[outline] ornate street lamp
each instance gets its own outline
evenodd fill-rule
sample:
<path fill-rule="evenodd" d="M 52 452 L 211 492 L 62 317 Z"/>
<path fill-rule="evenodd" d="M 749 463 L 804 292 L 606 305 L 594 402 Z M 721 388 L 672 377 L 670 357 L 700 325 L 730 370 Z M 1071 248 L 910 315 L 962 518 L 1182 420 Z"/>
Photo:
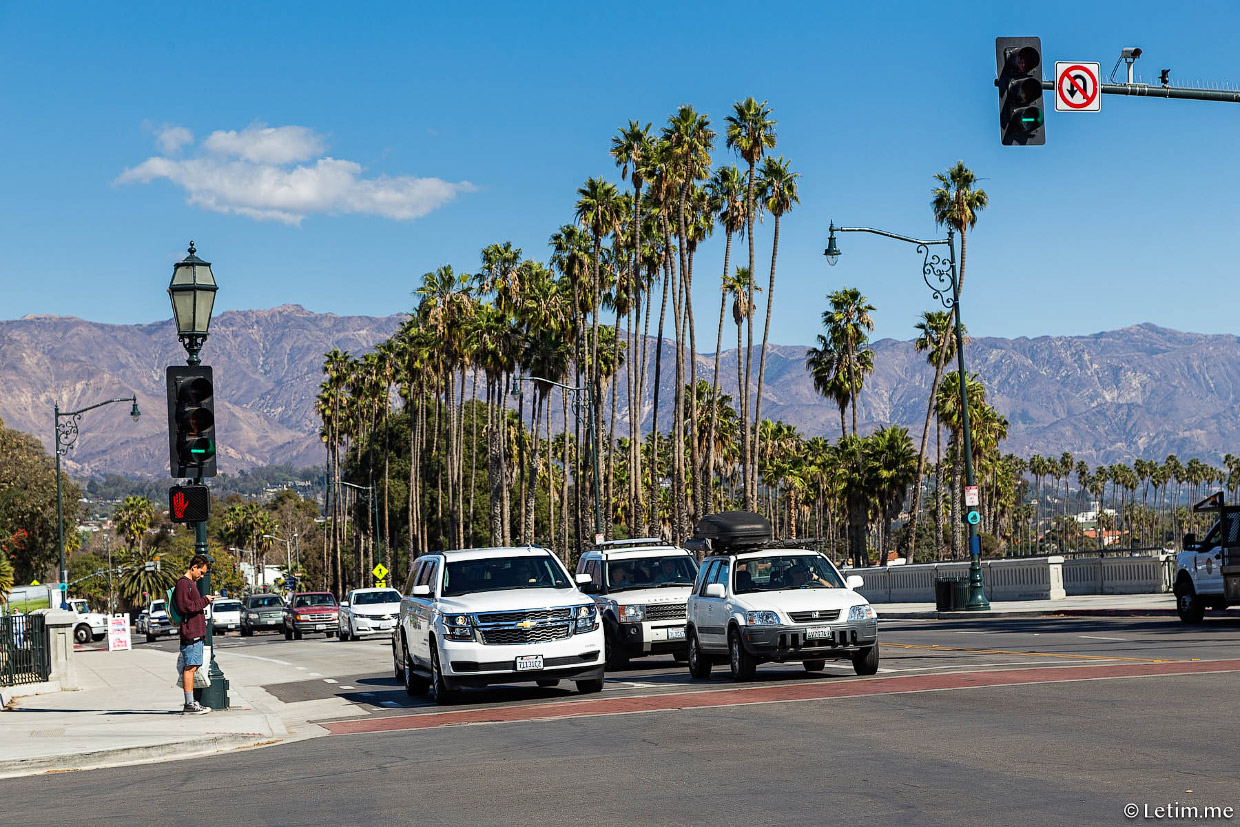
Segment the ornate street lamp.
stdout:
<path fill-rule="evenodd" d="M 172 278 L 168 288 L 178 335 L 189 355 L 187 362 L 190 366 L 200 364 L 198 353 L 208 335 L 215 295 L 218 289 L 209 263 L 197 257 L 194 242 L 190 241 L 187 257 L 175 264 Z"/>
<path fill-rule="evenodd" d="M 916 251 L 924 256 L 922 277 L 935 296 L 948 311 L 954 310 L 963 439 L 963 448 L 967 487 L 975 491 L 976 487 L 972 458 L 972 448 L 961 316 L 959 309 L 959 293 L 954 246 L 954 229 L 949 226 L 947 239 L 919 240 L 876 229 L 860 227 L 855 228 L 837 227 L 830 221 L 828 245 L 824 253 L 829 265 L 835 265 L 841 254 L 836 242 L 835 232 L 866 232 L 916 245 Z M 968 610 L 990 610 L 990 605 L 985 596 L 983 576 L 980 560 L 980 540 L 978 532 L 979 513 L 974 506 L 966 506 L 969 536 L 970 570 L 968 600 L 964 608 Z M 947 258 L 930 252 L 930 247 L 946 244 L 950 253 Z M 910 538 L 911 549 L 917 538 Z"/>

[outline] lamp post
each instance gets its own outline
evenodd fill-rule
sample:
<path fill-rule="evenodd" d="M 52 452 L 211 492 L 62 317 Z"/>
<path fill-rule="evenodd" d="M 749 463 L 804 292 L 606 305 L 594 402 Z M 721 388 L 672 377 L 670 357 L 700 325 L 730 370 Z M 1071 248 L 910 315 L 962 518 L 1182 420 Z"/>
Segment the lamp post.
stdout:
<path fill-rule="evenodd" d="M 61 457 L 69 451 L 77 441 L 79 434 L 78 422 L 83 413 L 107 405 L 119 402 L 132 402 L 130 415 L 134 422 L 138 421 L 140 414 L 135 395 L 127 398 L 113 398 L 77 410 L 61 412 L 58 403 L 54 403 L 54 421 L 56 436 L 56 446 L 57 524 L 58 533 L 59 567 L 58 585 L 61 592 L 61 607 L 65 608 L 67 597 L 67 574 L 63 525 L 63 510 L 61 468 Z"/>
<path fill-rule="evenodd" d="M 286 546 L 286 571 L 290 572 L 294 572 L 292 560 L 292 540 L 269 534 L 265 534 L 261 536 L 266 539 L 271 539 L 284 542 Z M 299 536 L 295 533 L 293 535 L 294 540 Z M 298 558 L 298 567 L 299 565 L 299 556 Z M 298 576 L 294 573 L 294 577 Z"/>
<path fill-rule="evenodd" d="M 967 389 L 967 373 L 965 369 L 961 315 L 959 309 L 959 292 L 954 245 L 954 229 L 949 226 L 947 239 L 920 240 L 876 229 L 863 227 L 837 227 L 830 221 L 828 246 L 824 253 L 830 266 L 835 266 L 841 254 L 834 235 L 838 232 L 865 232 L 913 244 L 917 252 L 923 255 L 923 279 L 934 295 L 948 311 L 954 311 L 963 440 L 963 450 L 967 487 L 975 490 L 975 479 L 972 458 L 972 446 Z M 973 611 L 990 610 L 990 605 L 985 596 L 983 576 L 980 560 L 980 541 L 977 524 L 978 512 L 971 507 L 966 509 L 969 538 L 970 568 L 968 600 L 964 608 Z M 948 257 L 931 253 L 931 246 L 947 245 Z"/>
<path fill-rule="evenodd" d="M 594 394 L 590 392 L 587 403 L 588 421 L 587 427 L 588 433 L 587 440 L 591 450 L 594 479 L 594 500 L 595 540 L 600 543 L 603 538 L 603 529 L 601 499 L 601 477 L 599 452 L 596 448 L 595 431 L 596 424 Z M 574 413 L 579 416 L 580 412 L 580 394 L 589 392 L 590 388 L 583 386 L 572 386 L 538 377 L 514 375 L 512 393 L 517 396 L 521 395 L 520 382 L 534 382 L 554 386 L 573 393 L 573 403 Z"/>
<path fill-rule="evenodd" d="M 376 539 L 378 555 L 381 563 L 383 556 L 383 540 L 378 529 L 378 516 L 377 503 L 374 496 L 374 486 L 364 486 L 340 480 L 337 484 L 353 489 L 366 492 L 369 505 L 372 531 L 372 536 Z M 359 580 L 364 581 L 366 572 L 361 572 L 361 555 L 359 551 Z"/>
<path fill-rule="evenodd" d="M 167 291 L 171 302 L 178 337 L 187 352 L 186 365 L 197 366 L 201 364 L 199 353 L 208 336 L 215 295 L 218 289 L 210 264 L 197 256 L 193 241 L 191 241 L 185 258 L 175 263 L 172 277 Z M 213 617 L 208 620 L 205 644 L 209 659 L 208 677 L 211 685 L 201 691 L 201 702 L 210 708 L 225 709 L 229 706 L 228 683 L 213 656 Z M 205 556 L 213 566 L 214 561 L 208 550 L 206 522 L 197 520 L 194 524 L 195 536 L 194 554 Z M 211 593 L 210 566 L 207 573 L 197 583 L 198 592 L 204 597 Z M 201 473 L 193 481 L 201 485 Z"/>

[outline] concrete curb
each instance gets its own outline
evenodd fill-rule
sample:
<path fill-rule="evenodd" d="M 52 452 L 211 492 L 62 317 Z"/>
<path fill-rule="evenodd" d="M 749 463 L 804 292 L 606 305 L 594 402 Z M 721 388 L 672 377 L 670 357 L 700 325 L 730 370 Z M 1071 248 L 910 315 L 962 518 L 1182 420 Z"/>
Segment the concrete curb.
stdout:
<path fill-rule="evenodd" d="M 282 737 L 259 733 L 221 733 L 192 739 L 148 745 L 122 747 L 65 755 L 52 755 L 21 759 L 0 761 L 0 779 L 56 772 L 64 772 L 130 765 L 163 760 L 176 760 L 208 755 L 232 749 L 270 745 L 283 741 Z"/>
<path fill-rule="evenodd" d="M 907 611 L 885 612 L 881 611 L 881 603 L 874 606 L 880 619 L 940 619 L 944 620 L 963 619 L 1043 618 L 1064 617 L 1177 617 L 1177 612 L 1173 609 L 1075 609 L 1071 608 L 1034 610 L 951 611 L 947 612 L 931 611 Z M 1215 612 L 1210 613 L 1206 618 L 1240 619 L 1240 612 L 1231 611 Z"/>

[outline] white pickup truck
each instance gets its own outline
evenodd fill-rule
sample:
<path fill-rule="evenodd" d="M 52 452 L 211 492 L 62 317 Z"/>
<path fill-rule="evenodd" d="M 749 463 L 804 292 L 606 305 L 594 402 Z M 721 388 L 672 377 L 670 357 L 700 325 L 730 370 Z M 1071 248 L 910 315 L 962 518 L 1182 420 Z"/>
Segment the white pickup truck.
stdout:
<path fill-rule="evenodd" d="M 91 611 L 89 605 L 85 599 L 71 599 L 67 601 L 70 610 L 78 616 L 74 626 L 74 641 L 78 644 L 85 644 L 102 638 L 107 634 L 108 624 L 108 619 L 105 614 Z"/>
<path fill-rule="evenodd" d="M 1222 610 L 1235 603 L 1240 603 L 1240 506 L 1226 506 L 1223 502 L 1223 494 L 1219 492 L 1194 506 L 1194 512 L 1214 512 L 1218 519 L 1200 542 L 1194 534 L 1185 534 L 1181 550 L 1176 556 L 1176 570 L 1173 589 L 1176 599 L 1177 613 L 1183 622 L 1193 624 L 1202 622 L 1206 608 Z"/>

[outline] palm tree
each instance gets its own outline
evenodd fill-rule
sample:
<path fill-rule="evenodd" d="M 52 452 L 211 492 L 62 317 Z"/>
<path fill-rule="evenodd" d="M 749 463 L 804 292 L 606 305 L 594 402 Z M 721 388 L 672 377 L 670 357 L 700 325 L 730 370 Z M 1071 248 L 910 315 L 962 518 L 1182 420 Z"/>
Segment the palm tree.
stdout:
<path fill-rule="evenodd" d="M 963 513 L 961 509 L 963 478 L 963 412 L 961 408 L 960 375 L 954 372 L 946 375 L 941 384 L 936 406 L 936 416 L 949 429 L 953 468 L 951 495 L 952 532 L 951 537 L 953 560 L 961 546 L 963 521 L 954 517 Z M 967 402 L 971 428 L 973 420 L 982 418 L 981 410 L 985 405 L 985 390 L 980 380 L 973 374 L 969 374 L 966 381 Z"/>
<path fill-rule="evenodd" d="M 144 496 L 127 496 L 114 512 L 113 519 L 117 532 L 124 540 L 131 555 L 141 558 L 143 554 L 143 541 L 147 532 L 150 528 L 154 517 L 154 503 Z"/>
<path fill-rule="evenodd" d="M 817 334 L 818 346 L 806 350 L 806 369 L 811 375 L 814 388 L 820 395 L 835 402 L 839 409 L 841 429 L 841 438 L 847 434 L 845 415 L 850 397 L 845 379 L 841 372 L 841 365 L 846 361 L 843 353 L 826 335 Z"/>
<path fill-rule="evenodd" d="M 770 117 L 772 111 L 765 100 L 760 103 L 750 97 L 733 105 L 733 114 L 727 117 L 726 146 L 738 153 L 748 165 L 746 215 L 749 250 L 748 272 L 753 273 L 755 268 L 753 225 L 755 215 L 756 167 L 766 150 L 776 146 L 776 121 Z M 752 338 L 752 326 L 750 326 L 745 358 L 744 382 L 740 389 L 742 440 L 742 470 L 746 480 L 744 507 L 752 511 L 756 497 L 756 469 L 752 468 L 752 452 L 750 440 L 749 381 L 751 374 Z M 752 281 L 747 304 L 754 305 Z"/>
<path fill-rule="evenodd" d="M 921 480 L 915 476 L 916 468 L 912 447 L 912 441 L 906 428 L 892 425 L 872 433 L 866 440 L 867 458 L 871 467 L 870 474 L 881 528 L 879 545 L 880 563 L 884 560 L 892 521 L 901 511 L 909 485 Z M 916 525 L 910 521 L 910 528 Z"/>
<path fill-rule="evenodd" d="M 933 396 L 940 382 L 945 364 L 955 357 L 955 342 L 949 314 L 943 311 L 927 311 L 915 328 L 920 332 L 915 341 L 915 351 L 927 354 L 927 358 L 934 368 L 934 376 L 931 387 Z M 918 458 L 916 482 L 914 488 L 908 535 L 910 543 L 907 559 L 910 564 L 916 559 L 914 545 L 916 541 L 922 481 L 925 470 L 925 461 L 933 406 L 927 406 Z M 941 523 L 936 526 L 941 542 Z"/>
<path fill-rule="evenodd" d="M 852 434 L 857 435 L 857 399 L 862 388 L 866 371 L 865 361 L 861 354 L 870 352 L 862 349 L 868 340 L 868 332 L 873 330 L 874 324 L 871 314 L 876 308 L 855 288 L 844 288 L 827 295 L 831 308 L 822 314 L 822 321 L 830 340 L 843 345 L 844 361 L 841 372 L 846 380 L 846 385 L 852 406 Z"/>

